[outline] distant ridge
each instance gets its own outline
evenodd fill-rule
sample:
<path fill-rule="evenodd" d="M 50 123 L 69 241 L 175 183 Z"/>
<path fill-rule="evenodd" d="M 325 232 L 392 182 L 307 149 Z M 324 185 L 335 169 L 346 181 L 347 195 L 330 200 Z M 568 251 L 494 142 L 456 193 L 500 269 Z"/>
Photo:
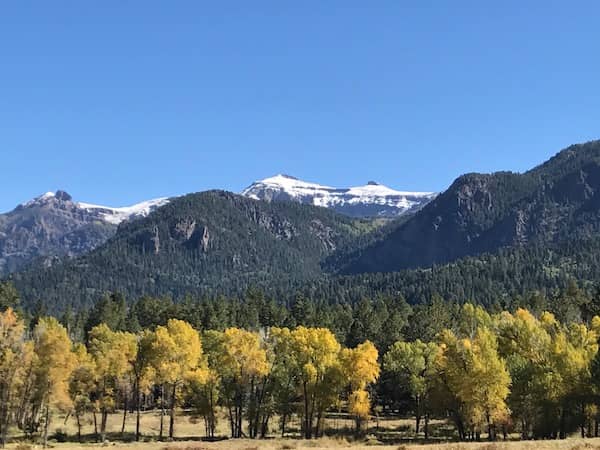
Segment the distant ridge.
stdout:
<path fill-rule="evenodd" d="M 418 210 L 438 195 L 432 192 L 411 192 L 395 190 L 370 180 L 366 185 L 346 188 L 337 188 L 304 181 L 289 175 L 279 174 L 272 177 L 257 181 L 242 191 L 242 195 L 253 199 L 269 201 L 295 201 L 301 203 L 330 208 L 340 213 L 355 217 L 399 217 Z"/>

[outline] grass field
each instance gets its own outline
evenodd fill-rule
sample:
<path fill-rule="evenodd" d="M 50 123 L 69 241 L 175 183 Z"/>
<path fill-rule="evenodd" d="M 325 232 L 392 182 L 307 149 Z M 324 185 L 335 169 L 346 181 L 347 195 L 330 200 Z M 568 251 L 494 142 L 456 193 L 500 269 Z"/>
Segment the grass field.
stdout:
<path fill-rule="evenodd" d="M 157 442 L 160 421 L 157 413 L 149 412 L 142 415 L 141 424 L 144 442 L 123 442 L 132 440 L 135 427 L 135 416 L 129 415 L 126 421 L 125 434 L 121 436 L 122 414 L 110 414 L 107 428 L 109 441 L 104 444 L 94 442 L 94 430 L 92 417 L 86 417 L 82 431 L 85 443 L 79 444 L 69 442 L 62 443 L 51 440 L 51 447 L 66 450 L 81 450 L 93 448 L 104 448 L 136 450 L 245 450 L 348 449 L 352 450 L 378 448 L 400 450 L 410 449 L 433 450 L 600 450 L 600 438 L 583 440 L 576 437 L 560 441 L 496 442 L 459 443 L 449 442 L 451 436 L 443 438 L 445 423 L 441 421 L 433 422 L 433 429 L 438 429 L 437 438 L 440 443 L 434 444 L 411 443 L 411 438 L 414 434 L 413 421 L 405 419 L 384 419 L 369 422 L 369 433 L 366 438 L 355 441 L 348 437 L 327 437 L 310 441 L 300 439 L 296 423 L 291 423 L 290 433 L 286 438 L 274 437 L 264 440 L 251 440 L 247 439 L 233 440 L 226 439 L 216 442 L 206 442 L 202 440 L 203 432 L 203 421 L 184 415 L 177 417 L 175 430 L 176 442 Z M 59 430 L 67 435 L 70 441 L 77 441 L 77 430 L 74 418 L 54 417 L 52 421 L 51 434 Z M 331 432 L 344 429 L 351 430 L 353 423 L 344 417 L 332 417 L 327 420 L 327 429 Z M 7 448 L 24 450 L 42 448 L 39 444 L 22 444 L 12 443 Z M 225 416 L 219 419 L 218 435 L 227 437 L 228 431 Z M 272 427 L 278 426 L 275 420 Z M 274 428 L 272 436 L 277 435 Z M 349 430 L 346 436 L 352 436 Z"/>
<path fill-rule="evenodd" d="M 333 449 L 364 450 L 376 448 L 395 450 L 534 450 L 600 450 L 600 438 L 583 440 L 579 439 L 568 439 L 560 441 L 547 441 L 479 443 L 456 443 L 423 445 L 419 444 L 409 445 L 404 444 L 396 445 L 383 445 L 374 447 L 374 445 L 362 442 L 349 442 L 342 440 L 325 438 L 311 441 L 307 441 L 288 439 L 273 439 L 257 441 L 251 440 L 227 440 L 216 442 L 183 441 L 175 443 L 148 442 L 123 444 L 109 444 L 105 447 L 101 444 L 76 444 L 64 443 L 52 444 L 53 448 L 65 450 L 84 450 L 92 448 L 111 448 L 117 450 L 254 450 L 264 449 L 269 450 Z M 22 446 L 22 449 L 38 449 L 42 446 Z M 13 449 L 19 448 L 14 443 L 7 447 Z"/>

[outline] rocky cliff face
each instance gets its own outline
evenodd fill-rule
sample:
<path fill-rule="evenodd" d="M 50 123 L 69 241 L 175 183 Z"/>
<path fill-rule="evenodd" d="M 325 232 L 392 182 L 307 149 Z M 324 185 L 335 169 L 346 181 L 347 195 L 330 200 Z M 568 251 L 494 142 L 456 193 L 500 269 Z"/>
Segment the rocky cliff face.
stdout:
<path fill-rule="evenodd" d="M 54 193 L 49 192 L 17 207 L 11 212 L 0 215 L 0 275 L 15 271 L 37 259 L 45 260 L 49 264 L 57 257 L 72 257 L 86 253 L 103 243 L 115 234 L 119 223 L 146 215 L 154 209 L 164 203 L 167 199 L 160 199 L 125 208 L 113 208 L 75 202 L 66 191 L 58 191 Z"/>

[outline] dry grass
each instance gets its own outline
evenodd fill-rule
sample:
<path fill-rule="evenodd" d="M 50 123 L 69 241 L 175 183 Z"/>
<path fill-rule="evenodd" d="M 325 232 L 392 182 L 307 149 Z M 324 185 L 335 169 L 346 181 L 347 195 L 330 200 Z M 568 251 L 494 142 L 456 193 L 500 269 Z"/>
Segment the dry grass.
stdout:
<path fill-rule="evenodd" d="M 274 438 L 263 440 L 224 440 L 217 442 L 205 442 L 200 439 L 204 432 L 203 420 L 187 416 L 178 416 L 176 422 L 175 431 L 177 442 L 169 443 L 157 442 L 159 431 L 159 416 L 155 411 L 142 414 L 141 421 L 144 442 L 123 443 L 124 440 L 132 440 L 135 427 L 135 416 L 131 415 L 127 417 L 124 437 L 120 435 L 122 416 L 118 414 L 110 415 L 107 428 L 109 439 L 116 441 L 102 445 L 93 442 L 93 422 L 91 417 L 86 418 L 82 432 L 86 438 L 86 444 L 62 443 L 52 442 L 52 447 L 61 450 L 88 450 L 92 448 L 108 448 L 119 450 L 255 450 L 263 449 L 270 450 L 346 449 L 355 450 L 379 448 L 389 450 L 585 450 L 600 450 L 600 439 L 578 439 L 574 438 L 560 441 L 544 441 L 480 443 L 406 444 L 385 445 L 372 434 L 360 441 L 354 442 L 338 437 L 327 437 L 310 441 L 294 438 Z M 381 418 L 379 422 L 371 421 L 370 427 L 379 426 L 379 438 L 384 439 L 388 434 L 400 442 L 413 434 L 414 421 L 402 419 L 389 419 Z M 77 430 L 75 422 L 71 417 L 65 424 L 64 417 L 54 417 L 52 421 L 52 432 L 59 430 L 66 433 L 70 440 L 76 440 Z M 353 422 L 342 417 L 334 417 L 327 420 L 327 428 L 331 430 L 352 429 Z M 224 415 L 219 420 L 217 435 L 228 436 L 228 423 Z M 7 447 L 12 450 L 34 450 L 42 447 L 28 444 L 12 444 Z M 289 435 L 298 437 L 299 423 L 289 423 L 291 430 L 297 430 Z M 432 426 L 437 426 L 443 434 L 444 422 L 432 422 Z M 273 427 L 277 427 L 277 421 L 273 420 Z"/>
<path fill-rule="evenodd" d="M 261 441 L 247 440 L 225 440 L 218 442 L 196 442 L 190 441 L 173 443 L 169 444 L 156 442 L 121 444 L 109 444 L 105 446 L 98 444 L 77 445 L 73 444 L 53 444 L 54 448 L 62 450 L 88 450 L 92 448 L 110 448 L 116 450 L 251 450 L 301 450 L 305 449 L 324 450 L 332 449 L 367 450 L 372 450 L 373 447 L 362 442 L 350 443 L 344 440 L 325 438 L 311 441 L 283 439 L 273 439 Z M 585 440 L 573 439 L 558 441 L 540 441 L 497 443 L 456 443 L 425 445 L 405 445 L 383 446 L 375 447 L 388 450 L 600 450 L 600 439 L 591 439 Z M 23 446 L 21 450 L 40 448 L 35 446 L 27 447 Z M 7 447 L 11 449 L 18 449 L 14 444 Z"/>

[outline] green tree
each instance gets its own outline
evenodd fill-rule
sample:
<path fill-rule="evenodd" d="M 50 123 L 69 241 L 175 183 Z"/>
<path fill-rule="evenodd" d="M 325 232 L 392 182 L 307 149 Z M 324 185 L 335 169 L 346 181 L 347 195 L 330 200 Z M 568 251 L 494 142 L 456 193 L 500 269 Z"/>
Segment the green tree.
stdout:
<path fill-rule="evenodd" d="M 417 435 L 420 431 L 421 418 L 425 418 L 424 429 L 425 439 L 429 438 L 429 420 L 431 409 L 430 400 L 431 394 L 437 374 L 437 365 L 440 349 L 436 343 L 427 343 L 417 340 L 413 342 L 396 342 L 384 356 L 384 369 L 396 375 L 400 387 L 411 395 L 414 402 L 414 411 L 416 422 L 415 427 Z"/>

